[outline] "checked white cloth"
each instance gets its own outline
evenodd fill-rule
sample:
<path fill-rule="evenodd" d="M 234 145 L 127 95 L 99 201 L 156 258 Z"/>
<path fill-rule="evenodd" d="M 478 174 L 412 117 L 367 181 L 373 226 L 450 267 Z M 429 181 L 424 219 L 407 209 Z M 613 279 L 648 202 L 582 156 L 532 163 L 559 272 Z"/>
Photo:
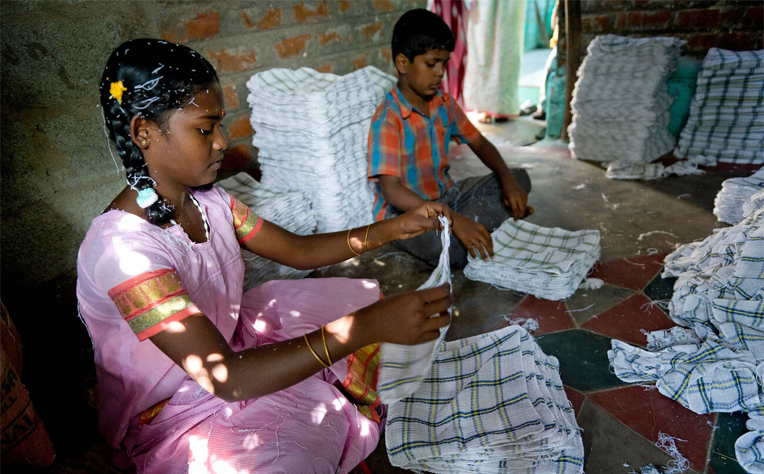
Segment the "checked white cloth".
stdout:
<path fill-rule="evenodd" d="M 537 297 L 552 300 L 567 299 L 576 291 L 600 255 L 600 235 L 598 230 L 569 231 L 558 228 L 545 228 L 521 220 L 516 222 L 511 218 L 503 222 L 492 234 L 494 257 L 488 260 L 470 257 L 463 273 L 467 278 L 492 284 L 498 287 L 532 294 Z"/>
<path fill-rule="evenodd" d="M 583 446 L 573 410 L 565 394 L 559 375 L 559 364 L 556 358 L 545 355 L 532 337 L 520 326 L 510 326 L 494 332 L 456 341 L 441 343 L 430 371 L 413 394 L 389 407 L 385 438 L 389 458 L 393 465 L 420 472 L 542 473 L 580 474 L 583 469 Z"/>
<path fill-rule="evenodd" d="M 712 47 L 704 59 L 697 81 L 696 91 L 691 103 L 690 115 L 687 123 L 682 131 L 674 155 L 681 158 L 691 158 L 696 155 L 713 156 L 721 162 L 744 164 L 764 164 L 764 122 L 761 117 L 764 112 L 764 50 L 752 51 L 730 51 Z"/>
<path fill-rule="evenodd" d="M 318 220 L 318 232 L 332 232 L 372 223 L 373 187 L 367 176 L 368 131 L 373 114 L 385 95 L 395 85 L 395 78 L 373 67 L 369 66 L 343 76 L 319 72 L 310 68 L 291 69 L 277 68 L 255 73 L 246 84 L 250 92 L 247 100 L 252 110 L 250 121 L 255 133 L 251 141 L 258 149 L 258 160 L 263 174 L 262 183 L 270 189 L 302 190 L 309 197 Z"/>
<path fill-rule="evenodd" d="M 742 207 L 742 220 L 731 227 L 719 229 L 703 241 L 686 244 L 665 258 L 664 276 L 677 277 L 672 298 L 668 306 L 671 318 L 682 326 L 647 334 L 649 351 L 612 339 L 612 350 L 607 353 L 615 375 L 627 382 L 655 381 L 658 391 L 697 413 L 744 411 L 750 414 L 748 428 L 752 431 L 738 438 L 735 446 L 737 459 L 747 472 L 764 473 L 764 360 L 764 198 L 755 192 Z"/>
<path fill-rule="evenodd" d="M 449 326 L 442 328 L 438 339 L 418 345 L 403 345 L 388 343 L 381 344 L 377 391 L 381 401 L 386 404 L 391 404 L 413 393 L 430 370 L 439 345 L 444 339 Z M 449 258 L 450 235 L 448 221 L 442 216 L 438 218 L 443 226 L 441 233 L 442 250 L 438 265 L 428 279 L 418 290 L 430 289 L 451 282 L 451 272 Z"/>

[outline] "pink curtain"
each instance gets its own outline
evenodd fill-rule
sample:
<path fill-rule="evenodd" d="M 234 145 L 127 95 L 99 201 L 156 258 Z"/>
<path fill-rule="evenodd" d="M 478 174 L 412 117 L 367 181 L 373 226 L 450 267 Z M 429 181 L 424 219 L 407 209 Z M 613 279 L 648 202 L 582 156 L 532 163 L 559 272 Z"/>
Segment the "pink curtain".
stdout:
<path fill-rule="evenodd" d="M 466 67 L 467 55 L 467 20 L 469 12 L 462 0 L 430 0 L 430 9 L 442 18 L 451 29 L 456 40 L 454 50 L 451 55 L 447 68 L 447 79 L 442 83 L 441 88 L 452 96 L 460 106 L 464 107 L 463 98 L 463 85 Z"/>

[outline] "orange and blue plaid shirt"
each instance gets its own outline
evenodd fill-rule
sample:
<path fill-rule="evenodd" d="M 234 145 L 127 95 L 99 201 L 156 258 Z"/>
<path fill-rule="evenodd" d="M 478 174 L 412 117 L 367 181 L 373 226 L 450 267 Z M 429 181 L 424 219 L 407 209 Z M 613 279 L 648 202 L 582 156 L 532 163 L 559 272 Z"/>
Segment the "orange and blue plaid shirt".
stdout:
<path fill-rule="evenodd" d="M 429 103 L 429 118 L 411 106 L 396 85 L 387 95 L 373 116 L 368 139 L 368 177 L 375 182 L 375 201 L 373 211 L 376 220 L 383 220 L 388 204 L 383 199 L 378 178 L 381 174 L 400 177 L 402 184 L 423 198 L 429 200 L 439 199 L 453 184 L 448 172 L 449 167 L 447 158 L 449 142 L 453 138 L 459 143 L 470 143 L 481 135 L 448 93 L 438 92 Z"/>

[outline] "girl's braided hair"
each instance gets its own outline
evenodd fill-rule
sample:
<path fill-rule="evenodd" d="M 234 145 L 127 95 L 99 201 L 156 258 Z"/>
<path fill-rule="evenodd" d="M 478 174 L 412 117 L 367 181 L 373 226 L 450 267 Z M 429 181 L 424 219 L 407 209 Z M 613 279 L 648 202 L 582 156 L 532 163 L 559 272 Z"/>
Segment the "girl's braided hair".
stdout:
<path fill-rule="evenodd" d="M 153 187 L 154 182 L 150 176 L 140 148 L 133 143 L 130 130 L 130 121 L 136 114 L 157 124 L 161 129 L 166 125 L 171 111 L 185 107 L 198 92 L 218 80 L 214 67 L 202 56 L 186 46 L 153 39 L 135 39 L 124 43 L 113 51 L 106 65 L 99 88 L 105 122 L 125 169 L 128 185 L 137 191 Z M 145 209 L 145 218 L 153 224 L 160 225 L 172 220 L 173 210 L 160 196 L 159 200 Z M 123 92 L 119 98 L 114 96 L 114 87 Z M 121 82 L 122 88 L 112 85 Z"/>

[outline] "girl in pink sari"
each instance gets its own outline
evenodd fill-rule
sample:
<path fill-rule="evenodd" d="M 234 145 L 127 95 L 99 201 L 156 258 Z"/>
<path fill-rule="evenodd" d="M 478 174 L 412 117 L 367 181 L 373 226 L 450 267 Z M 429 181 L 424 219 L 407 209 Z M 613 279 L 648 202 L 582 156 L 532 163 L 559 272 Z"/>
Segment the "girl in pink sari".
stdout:
<path fill-rule="evenodd" d="M 219 125 L 225 113 L 221 89 L 213 68 L 202 56 L 184 46 L 146 39 L 129 41 L 116 49 L 109 58 L 100 87 L 101 102 L 110 136 L 125 167 L 128 184 L 101 215 L 95 218 L 79 251 L 77 292 L 82 316 L 94 342 L 100 393 L 100 429 L 115 450 L 115 462 L 124 469 L 134 465 L 138 473 L 190 473 L 349 472 L 374 450 L 379 439 L 382 413 L 374 391 L 378 342 L 413 344 L 437 338 L 439 328 L 446 325 L 451 298 L 447 286 L 380 299 L 376 281 L 337 278 L 270 282 L 242 294 L 242 248 L 295 268 L 315 268 L 337 263 L 396 239 L 408 238 L 439 227 L 438 214 L 449 216 L 448 208 L 431 202 L 397 218 L 334 234 L 297 236 L 263 220 L 222 190 L 212 186 L 227 144 Z"/>

